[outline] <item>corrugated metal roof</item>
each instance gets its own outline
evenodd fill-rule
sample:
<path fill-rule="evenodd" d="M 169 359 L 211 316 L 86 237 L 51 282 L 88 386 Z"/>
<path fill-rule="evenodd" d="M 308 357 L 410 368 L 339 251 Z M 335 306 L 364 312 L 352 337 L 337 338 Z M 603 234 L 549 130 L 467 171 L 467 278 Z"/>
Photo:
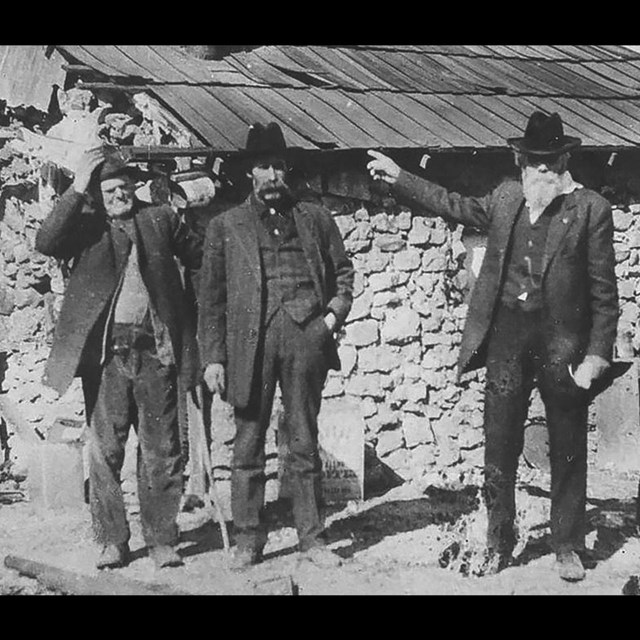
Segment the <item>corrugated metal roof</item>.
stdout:
<path fill-rule="evenodd" d="M 142 85 L 188 126 L 203 143 L 220 152 L 231 152 L 244 148 L 248 126 L 256 121 L 279 121 L 290 146 L 306 149 L 414 148 L 447 149 L 505 148 L 505 138 L 521 135 L 531 112 L 537 108 L 561 113 L 568 133 L 582 137 L 585 147 L 631 147 L 640 146 L 640 53 L 618 46 L 555 45 L 404 45 L 299 46 L 285 45 L 260 47 L 248 52 L 238 52 L 218 62 L 196 60 L 173 45 L 62 45 L 58 47 L 69 60 L 81 62 L 121 84 Z"/>
<path fill-rule="evenodd" d="M 47 56 L 47 45 L 0 45 L 0 99 L 4 100 L 9 107 L 28 106 L 33 106 L 42 111 L 47 111 L 51 98 L 54 85 L 63 86 L 66 74 L 62 66 L 64 60 L 58 51 L 53 50 Z"/>

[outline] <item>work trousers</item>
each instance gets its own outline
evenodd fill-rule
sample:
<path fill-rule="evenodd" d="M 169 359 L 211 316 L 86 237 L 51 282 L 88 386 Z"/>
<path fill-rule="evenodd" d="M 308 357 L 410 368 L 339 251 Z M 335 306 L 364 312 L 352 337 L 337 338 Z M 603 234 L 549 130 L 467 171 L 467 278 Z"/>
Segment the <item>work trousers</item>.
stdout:
<path fill-rule="evenodd" d="M 583 355 L 578 337 L 550 320 L 544 311 L 523 311 L 502 305 L 497 312 L 488 343 L 484 421 L 485 435 L 485 478 L 484 495 L 488 511 L 488 547 L 503 553 L 512 553 L 515 542 L 514 522 L 515 514 L 515 485 L 519 457 L 523 450 L 524 428 L 531 392 L 536 382 L 545 407 L 550 449 L 551 483 L 551 542 L 556 553 L 584 549 L 586 497 L 588 393 L 576 385 L 569 373 L 569 366 L 575 367 L 581 362 Z"/>
<path fill-rule="evenodd" d="M 324 545 L 322 516 L 321 465 L 318 449 L 318 429 L 317 422 L 327 370 L 326 352 L 329 340 L 333 339 L 322 317 L 316 317 L 303 326 L 297 324 L 280 308 L 262 333 L 255 362 L 255 371 L 250 402 L 246 408 L 235 408 L 236 435 L 234 444 L 232 470 L 232 512 L 238 547 L 244 549 L 261 550 L 267 541 L 266 527 L 262 517 L 265 487 L 265 437 L 270 420 L 276 384 L 280 384 L 284 413 L 289 439 L 289 454 L 286 463 L 291 483 L 294 522 L 297 530 L 300 550 Z"/>
<path fill-rule="evenodd" d="M 132 425 L 138 436 L 137 465 L 138 495 L 143 536 L 147 546 L 174 545 L 178 542 L 177 518 L 182 490 L 182 464 L 178 422 L 176 371 L 174 365 L 163 365 L 156 356 L 153 336 L 128 325 L 114 325 L 113 344 L 104 367 L 82 378 L 89 429 L 89 463 L 90 505 L 95 536 L 98 542 L 105 545 L 126 543 L 129 539 L 130 533 L 121 486 L 121 473 L 125 455 L 125 445 Z"/>

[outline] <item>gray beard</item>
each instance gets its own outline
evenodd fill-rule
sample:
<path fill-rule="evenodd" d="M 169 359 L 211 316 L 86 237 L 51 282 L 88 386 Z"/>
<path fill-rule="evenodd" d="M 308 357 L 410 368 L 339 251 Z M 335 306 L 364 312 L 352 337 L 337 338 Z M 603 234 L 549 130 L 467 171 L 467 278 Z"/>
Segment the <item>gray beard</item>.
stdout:
<path fill-rule="evenodd" d="M 557 197 L 562 193 L 564 187 L 562 176 L 555 173 L 549 172 L 542 174 L 532 167 L 527 167 L 522 170 L 522 183 L 525 200 L 530 210 L 534 214 L 538 214 L 545 210 L 548 205 Z"/>

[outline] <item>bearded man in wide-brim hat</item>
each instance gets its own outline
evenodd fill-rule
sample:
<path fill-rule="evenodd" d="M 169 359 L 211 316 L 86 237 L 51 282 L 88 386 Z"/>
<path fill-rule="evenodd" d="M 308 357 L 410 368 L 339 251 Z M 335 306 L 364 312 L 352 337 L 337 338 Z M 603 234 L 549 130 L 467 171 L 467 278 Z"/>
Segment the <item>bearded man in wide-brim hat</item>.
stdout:
<path fill-rule="evenodd" d="M 524 137 L 508 139 L 521 171 L 521 181 L 506 181 L 485 197 L 464 197 L 403 170 L 391 159 L 373 150 L 368 167 L 372 177 L 392 184 L 396 195 L 415 201 L 431 213 L 451 221 L 481 229 L 487 233 L 486 255 L 472 294 L 459 355 L 459 374 L 486 366 L 486 384 L 484 410 L 485 450 L 484 496 L 488 512 L 488 571 L 499 570 L 510 563 L 515 541 L 515 482 L 531 391 L 537 383 L 545 408 L 549 436 L 551 473 L 551 537 L 561 578 L 574 582 L 586 576 L 579 554 L 584 550 L 587 464 L 587 420 L 592 384 L 607 370 L 616 337 L 618 306 L 611 206 L 598 194 L 575 182 L 567 168 L 570 152 L 582 143 L 578 138 L 565 135 L 560 115 L 535 112 L 528 122 Z"/>
<path fill-rule="evenodd" d="M 328 370 L 340 368 L 334 334 L 344 322 L 351 308 L 354 271 L 346 254 L 340 232 L 329 211 L 315 203 L 297 200 L 289 184 L 288 154 L 282 131 L 276 123 L 253 125 L 249 131 L 244 159 L 253 190 L 245 202 L 213 219 L 207 230 L 200 276 L 198 337 L 205 381 L 212 392 L 222 394 L 234 408 L 236 429 L 232 467 L 232 511 L 237 545 L 232 566 L 241 571 L 261 561 L 268 534 L 263 517 L 265 490 L 265 435 L 269 424 L 276 385 L 280 386 L 290 452 L 286 461 L 291 484 L 293 514 L 302 558 L 322 566 L 336 566 L 340 559 L 326 548 L 322 515 L 321 464 L 318 448 L 318 415 Z"/>

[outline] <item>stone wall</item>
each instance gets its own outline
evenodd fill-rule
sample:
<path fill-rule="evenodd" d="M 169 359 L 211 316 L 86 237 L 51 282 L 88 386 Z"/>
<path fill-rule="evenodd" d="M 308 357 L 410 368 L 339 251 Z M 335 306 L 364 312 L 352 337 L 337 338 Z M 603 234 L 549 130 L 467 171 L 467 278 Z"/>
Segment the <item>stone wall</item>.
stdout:
<path fill-rule="evenodd" d="M 470 248 L 475 244 L 462 236 L 462 228 L 453 228 L 441 220 L 421 217 L 386 194 L 371 200 L 324 196 L 324 203 L 333 213 L 356 269 L 354 306 L 340 337 L 341 372 L 330 372 L 324 395 L 328 401 L 357 400 L 366 422 L 366 442 L 379 459 L 404 480 L 420 480 L 437 484 L 447 481 L 479 483 L 483 454 L 482 408 L 483 402 L 483 371 L 467 374 L 459 384 L 456 380 L 456 364 L 472 278 Z M 61 401 L 40 382 L 64 288 L 63 266 L 33 251 L 36 229 L 51 208 L 51 188 L 42 179 L 41 162 L 9 144 L 0 153 L 3 212 L 0 222 L 0 347 L 8 355 L 3 387 L 6 397 L 17 404 L 26 423 L 44 435 L 56 416 L 82 418 L 82 395 L 77 382 Z M 621 204 L 614 209 L 616 254 L 622 309 L 619 333 L 629 335 L 636 354 L 640 351 L 636 297 L 640 289 L 640 209 L 635 195 L 614 193 Z M 462 185 L 461 192 L 484 193 L 502 177 L 509 158 L 499 157 L 495 163 L 461 156 L 446 159 L 434 169 L 434 175 L 450 187 L 459 186 L 461 176 L 485 174 L 480 184 Z M 228 479 L 231 434 L 224 432 L 220 451 L 215 452 L 218 478 Z M 538 423 L 542 414 L 540 399 L 534 396 L 529 424 Z M 135 134 L 156 135 L 159 126 L 143 118 L 146 128 Z M 13 458 L 20 458 L 20 438 L 9 438 Z M 270 436 L 270 470 L 273 479 L 275 439 Z M 158 132 L 166 142 L 167 130 Z"/>
<path fill-rule="evenodd" d="M 469 293 L 474 277 L 470 269 L 473 247 L 479 245 L 462 237 L 462 227 L 452 228 L 441 220 L 414 215 L 411 210 L 387 198 L 382 209 L 356 201 L 338 206 L 326 199 L 341 230 L 357 271 L 354 307 L 339 341 L 343 371 L 331 373 L 324 394 L 326 398 L 354 397 L 359 400 L 366 422 L 366 440 L 375 450 L 377 457 L 404 479 L 438 483 L 445 481 L 475 483 L 481 474 L 483 455 L 482 407 L 484 370 L 467 374 L 457 383 L 456 364 Z M 621 306 L 619 326 L 620 358 L 640 353 L 637 296 L 640 290 L 640 206 L 627 193 L 626 204 L 614 206 L 616 268 Z M 527 427 L 543 423 L 543 406 L 538 394 L 534 391 Z M 590 423 L 592 461 L 597 443 L 596 424 Z"/>

